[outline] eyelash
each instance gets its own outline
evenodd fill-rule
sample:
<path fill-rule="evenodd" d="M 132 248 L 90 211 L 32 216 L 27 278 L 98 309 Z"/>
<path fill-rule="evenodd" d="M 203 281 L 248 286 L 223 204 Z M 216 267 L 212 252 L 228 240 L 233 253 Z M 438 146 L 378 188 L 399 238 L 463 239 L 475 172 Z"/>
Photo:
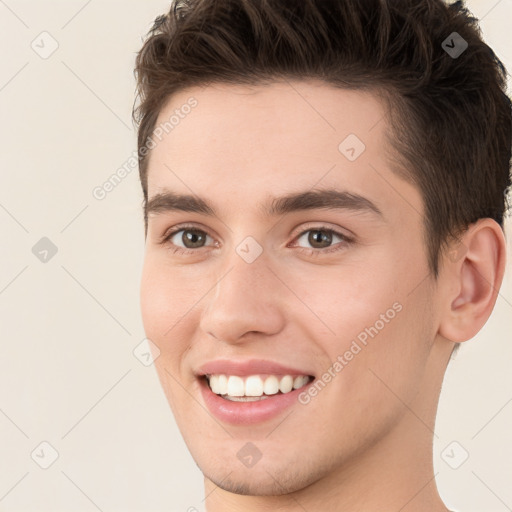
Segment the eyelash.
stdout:
<path fill-rule="evenodd" d="M 298 247 L 299 252 L 308 254 L 310 256 L 319 256 L 340 251 L 344 249 L 348 246 L 354 244 L 354 239 L 346 235 L 325 226 L 314 226 L 299 233 L 294 239 L 295 240 L 299 239 L 305 234 L 311 231 L 319 231 L 331 234 L 337 236 L 343 240 L 332 247 L 321 249 Z M 196 249 L 187 249 L 176 246 L 169 241 L 176 234 L 182 231 L 197 231 L 206 235 L 210 236 L 207 232 L 192 225 L 179 225 L 169 232 L 164 234 L 159 243 L 163 245 L 170 245 L 173 253 L 178 253 L 183 255 L 187 255 L 197 253 L 200 248 Z"/>

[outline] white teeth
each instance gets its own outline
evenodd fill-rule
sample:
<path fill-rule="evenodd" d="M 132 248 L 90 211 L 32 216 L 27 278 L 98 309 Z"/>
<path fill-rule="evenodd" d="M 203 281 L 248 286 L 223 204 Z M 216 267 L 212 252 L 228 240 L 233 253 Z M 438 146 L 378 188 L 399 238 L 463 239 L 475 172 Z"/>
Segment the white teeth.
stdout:
<path fill-rule="evenodd" d="M 216 374 L 207 376 L 208 381 L 211 389 L 215 394 L 224 396 L 224 398 L 235 401 L 254 401 L 280 392 L 284 394 L 304 386 L 311 380 L 307 375 L 294 376 L 289 375 L 279 376 L 271 375 L 264 377 L 257 375 L 253 375 L 245 377 L 235 376 L 229 376 L 222 374 Z"/>
<path fill-rule="evenodd" d="M 293 384 L 294 380 L 292 379 L 294 378 L 289 375 L 283 376 L 279 384 L 279 388 L 282 393 L 286 393 L 290 392 L 293 388 Z"/>
<path fill-rule="evenodd" d="M 228 381 L 226 375 L 218 375 L 217 388 L 218 390 L 215 392 L 218 394 L 223 394 L 223 395 L 227 394 L 227 383 Z"/>
<path fill-rule="evenodd" d="M 265 379 L 263 390 L 266 395 L 273 395 L 279 392 L 279 381 L 277 377 L 273 376 L 270 376 Z"/>
<path fill-rule="evenodd" d="M 297 389 L 300 388 L 306 384 L 309 380 L 309 378 L 305 376 L 299 376 L 295 378 L 293 384 L 293 389 Z"/>
<path fill-rule="evenodd" d="M 244 382 L 242 378 L 237 376 L 230 376 L 227 383 L 227 394 L 231 396 L 244 396 L 245 392 L 244 386 Z"/>
<path fill-rule="evenodd" d="M 219 388 L 218 383 L 219 379 L 219 375 L 211 375 L 209 382 L 211 390 L 215 393 L 218 394 L 219 392 Z"/>
<path fill-rule="evenodd" d="M 262 379 L 257 376 L 250 376 L 246 379 L 245 386 L 245 396 L 252 397 L 257 397 L 263 395 L 263 387 L 264 387 Z"/>

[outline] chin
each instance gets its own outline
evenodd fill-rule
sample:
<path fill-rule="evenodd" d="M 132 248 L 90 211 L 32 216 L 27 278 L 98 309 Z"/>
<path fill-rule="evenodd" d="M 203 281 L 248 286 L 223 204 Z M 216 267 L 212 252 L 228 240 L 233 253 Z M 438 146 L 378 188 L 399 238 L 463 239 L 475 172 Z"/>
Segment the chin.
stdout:
<path fill-rule="evenodd" d="M 207 468 L 197 464 L 205 477 L 218 487 L 228 492 L 241 495 L 256 496 L 278 496 L 300 491 L 325 476 L 324 472 L 307 467 L 296 470 L 291 469 L 288 465 L 283 466 L 284 462 L 277 464 L 264 463 L 263 459 L 251 468 L 223 465 L 217 465 Z"/>

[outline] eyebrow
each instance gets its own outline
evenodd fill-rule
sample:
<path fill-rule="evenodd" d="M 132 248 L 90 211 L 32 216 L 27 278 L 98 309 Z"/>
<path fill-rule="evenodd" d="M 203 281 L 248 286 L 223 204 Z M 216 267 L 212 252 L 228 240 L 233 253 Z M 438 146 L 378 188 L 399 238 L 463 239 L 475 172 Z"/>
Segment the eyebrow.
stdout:
<path fill-rule="evenodd" d="M 370 200 L 360 195 L 349 192 L 332 189 L 321 189 L 287 194 L 280 197 L 271 197 L 262 207 L 262 214 L 268 217 L 273 217 L 300 211 L 316 209 L 331 210 L 346 210 L 358 213 L 368 213 L 383 218 L 381 210 Z M 214 207 L 207 200 L 196 195 L 178 194 L 167 190 L 153 196 L 144 207 L 145 217 L 172 211 L 192 212 L 214 217 L 218 217 Z"/>

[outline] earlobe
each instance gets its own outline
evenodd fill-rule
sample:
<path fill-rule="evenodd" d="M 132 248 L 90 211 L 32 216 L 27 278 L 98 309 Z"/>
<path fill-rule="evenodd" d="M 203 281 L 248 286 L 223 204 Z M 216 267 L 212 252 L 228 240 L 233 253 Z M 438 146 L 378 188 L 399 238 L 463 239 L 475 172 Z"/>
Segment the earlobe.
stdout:
<path fill-rule="evenodd" d="M 487 321 L 494 307 L 503 278 L 505 268 L 506 252 L 506 245 L 503 232 L 498 223 L 488 217 L 478 221 L 469 227 L 459 242 L 465 250 L 451 249 L 445 257 L 443 264 L 445 270 L 444 277 L 448 282 L 446 288 L 446 307 L 439 329 L 439 334 L 453 342 L 463 342 L 475 336 Z M 461 256 L 457 259 L 453 258 L 454 253 Z"/>

